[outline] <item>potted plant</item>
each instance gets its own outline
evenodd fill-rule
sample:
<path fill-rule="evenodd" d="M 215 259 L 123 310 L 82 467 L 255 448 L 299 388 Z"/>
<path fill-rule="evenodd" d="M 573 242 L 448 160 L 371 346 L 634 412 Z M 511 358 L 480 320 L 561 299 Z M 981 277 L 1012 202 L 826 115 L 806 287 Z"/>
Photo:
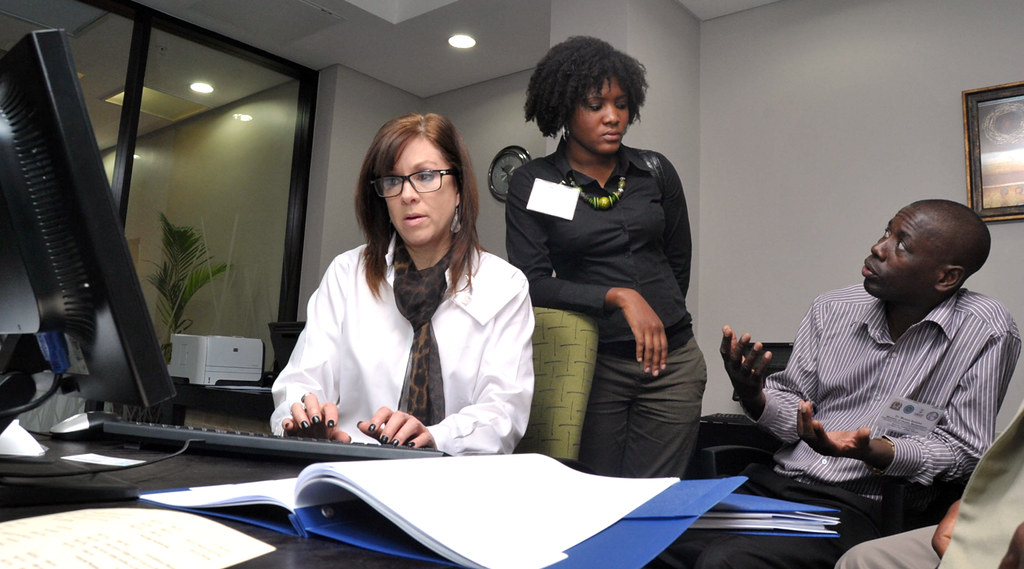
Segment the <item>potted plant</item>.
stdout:
<path fill-rule="evenodd" d="M 166 331 L 160 340 L 166 362 L 171 360 L 171 335 L 185 332 L 192 325 L 192 320 L 184 317 L 186 307 L 191 299 L 200 289 L 228 271 L 229 265 L 222 263 L 213 263 L 202 234 L 194 227 L 185 225 L 181 226 L 172 224 L 164 214 L 160 212 L 163 260 L 155 272 L 147 277 L 147 281 L 154 285 L 159 295 L 157 309 Z"/>

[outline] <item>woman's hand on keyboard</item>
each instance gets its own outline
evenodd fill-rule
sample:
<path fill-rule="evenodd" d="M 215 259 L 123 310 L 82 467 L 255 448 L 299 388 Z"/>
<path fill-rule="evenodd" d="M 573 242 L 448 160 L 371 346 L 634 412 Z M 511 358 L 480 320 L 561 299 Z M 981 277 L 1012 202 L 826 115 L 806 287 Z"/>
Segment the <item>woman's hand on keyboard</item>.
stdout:
<path fill-rule="evenodd" d="M 321 404 L 314 394 L 305 394 L 301 402 L 295 403 L 291 406 L 292 417 L 282 420 L 282 426 L 286 436 L 294 436 L 335 440 L 346 442 L 351 442 L 351 437 L 337 426 L 338 409 L 336 405 L 332 403 Z"/>
<path fill-rule="evenodd" d="M 431 434 L 419 419 L 407 413 L 399 411 L 394 411 L 387 407 L 381 407 L 374 415 L 370 421 L 362 421 L 357 424 L 358 428 L 365 434 L 376 439 L 382 444 L 397 446 L 403 445 L 408 447 L 421 448 L 432 448 L 436 446 Z"/>

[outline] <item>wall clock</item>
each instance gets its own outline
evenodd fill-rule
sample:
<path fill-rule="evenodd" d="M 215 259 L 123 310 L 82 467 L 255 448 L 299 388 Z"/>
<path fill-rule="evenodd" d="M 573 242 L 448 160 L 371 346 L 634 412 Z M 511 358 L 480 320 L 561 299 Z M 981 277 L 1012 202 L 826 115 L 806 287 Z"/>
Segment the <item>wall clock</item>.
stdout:
<path fill-rule="evenodd" d="M 495 198 L 503 203 L 507 198 L 508 188 L 513 171 L 520 166 L 530 161 L 530 155 L 525 149 L 519 146 L 512 145 L 504 148 L 497 153 L 492 161 L 488 173 L 489 190 Z"/>

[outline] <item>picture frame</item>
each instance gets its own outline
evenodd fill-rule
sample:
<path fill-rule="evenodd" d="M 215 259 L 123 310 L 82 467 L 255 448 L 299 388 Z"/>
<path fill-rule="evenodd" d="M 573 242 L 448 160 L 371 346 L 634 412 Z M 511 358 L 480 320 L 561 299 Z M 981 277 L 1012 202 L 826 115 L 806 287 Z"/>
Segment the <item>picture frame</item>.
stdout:
<path fill-rule="evenodd" d="M 968 195 L 968 205 L 986 222 L 1018 220 L 1024 219 L 1024 82 L 1014 83 L 963 91 L 962 95 L 963 107 Z"/>

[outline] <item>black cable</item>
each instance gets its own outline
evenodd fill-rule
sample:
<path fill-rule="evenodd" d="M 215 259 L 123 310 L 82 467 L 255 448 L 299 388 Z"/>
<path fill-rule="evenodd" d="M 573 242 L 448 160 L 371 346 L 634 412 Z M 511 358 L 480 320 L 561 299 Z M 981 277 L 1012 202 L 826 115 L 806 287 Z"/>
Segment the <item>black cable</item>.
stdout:
<path fill-rule="evenodd" d="M 63 374 L 54 374 L 54 379 L 49 389 L 40 397 L 30 401 L 22 405 L 0 411 L 0 419 L 5 419 L 9 417 L 13 417 L 36 408 L 44 403 L 48 399 L 55 394 L 63 378 Z"/>
<path fill-rule="evenodd" d="M 79 472 L 68 472 L 41 474 L 9 474 L 5 477 L 12 478 L 49 478 L 60 477 L 79 476 L 112 472 L 127 470 L 159 463 L 180 455 L 188 449 L 191 442 L 203 442 L 199 439 L 190 439 L 185 441 L 182 447 L 178 450 L 165 456 L 135 464 L 92 469 Z"/>

